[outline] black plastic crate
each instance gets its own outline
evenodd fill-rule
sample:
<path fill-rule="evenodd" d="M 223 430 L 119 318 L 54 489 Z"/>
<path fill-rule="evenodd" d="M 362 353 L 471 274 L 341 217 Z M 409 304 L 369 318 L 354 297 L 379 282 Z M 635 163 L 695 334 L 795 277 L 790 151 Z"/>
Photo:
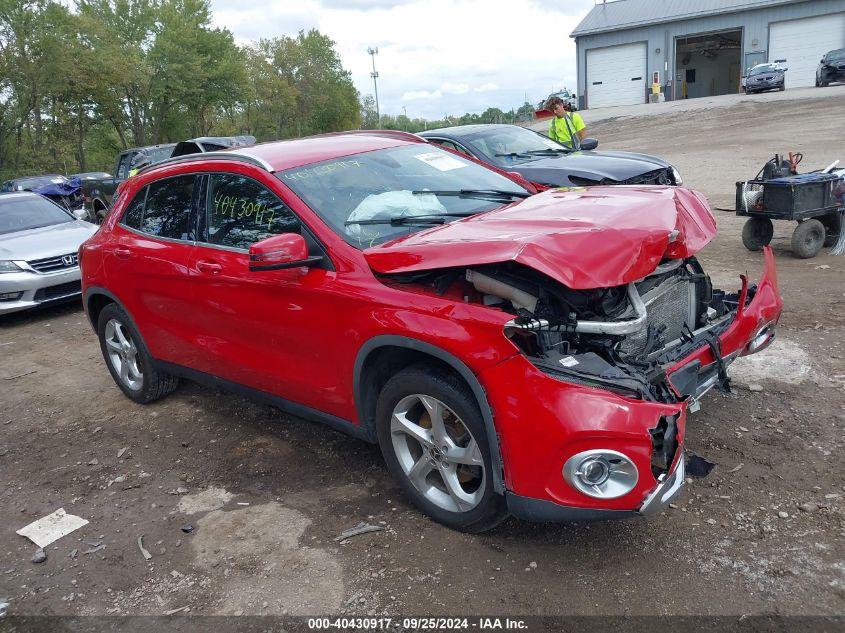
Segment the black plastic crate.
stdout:
<path fill-rule="evenodd" d="M 833 194 L 835 184 L 841 179 L 837 175 L 814 173 L 767 180 L 755 180 L 737 183 L 736 200 L 736 212 L 741 215 L 770 215 L 790 219 L 798 219 L 826 213 L 837 204 Z"/>

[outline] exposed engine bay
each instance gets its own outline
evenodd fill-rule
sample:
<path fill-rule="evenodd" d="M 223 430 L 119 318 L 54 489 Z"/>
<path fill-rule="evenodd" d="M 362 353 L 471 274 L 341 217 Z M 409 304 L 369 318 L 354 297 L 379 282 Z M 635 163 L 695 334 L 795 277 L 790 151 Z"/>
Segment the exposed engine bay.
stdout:
<path fill-rule="evenodd" d="M 709 345 L 719 360 L 711 370 L 710 386 L 729 388 L 725 365 L 718 348 L 718 337 L 729 325 L 738 307 L 739 293 L 730 294 L 714 289 L 695 257 L 665 260 L 653 272 L 641 280 L 621 286 L 588 290 L 574 290 L 526 266 L 513 262 L 390 276 L 393 281 L 429 285 L 438 295 L 460 296 L 464 301 L 480 303 L 514 315 L 505 327 L 505 333 L 535 366 L 553 377 L 610 390 L 627 396 L 662 402 L 675 402 L 680 399 L 667 382 L 666 369 L 695 350 Z M 701 377 L 696 366 L 690 376 L 692 384 L 686 394 L 679 371 L 673 377 L 673 384 L 684 397 L 700 391 Z M 755 288 L 749 287 L 746 301 L 753 299 Z"/>

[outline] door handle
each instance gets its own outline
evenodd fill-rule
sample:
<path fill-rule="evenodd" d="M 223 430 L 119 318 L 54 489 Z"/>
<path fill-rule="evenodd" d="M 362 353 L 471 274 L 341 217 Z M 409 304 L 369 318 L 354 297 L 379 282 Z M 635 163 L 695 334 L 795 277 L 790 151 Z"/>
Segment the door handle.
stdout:
<path fill-rule="evenodd" d="M 218 263 L 211 261 L 203 260 L 197 261 L 197 268 L 199 271 L 209 273 L 215 275 L 219 274 L 222 270 L 222 266 Z"/>
<path fill-rule="evenodd" d="M 124 259 L 129 259 L 131 256 L 131 250 L 127 248 L 123 247 L 117 247 L 114 251 L 117 258 Z"/>

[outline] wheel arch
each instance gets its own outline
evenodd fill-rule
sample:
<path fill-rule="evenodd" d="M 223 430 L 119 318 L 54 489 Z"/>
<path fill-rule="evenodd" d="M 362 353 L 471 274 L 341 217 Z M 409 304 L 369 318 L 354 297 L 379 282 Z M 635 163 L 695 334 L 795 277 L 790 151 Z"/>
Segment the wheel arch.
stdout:
<path fill-rule="evenodd" d="M 493 416 L 485 391 L 475 374 L 459 359 L 443 349 L 417 339 L 399 335 L 379 335 L 365 342 L 358 351 L 353 370 L 353 384 L 356 409 L 362 432 L 372 441 L 376 441 L 375 415 L 377 398 L 383 386 L 392 375 L 403 368 L 419 362 L 428 361 L 454 372 L 467 384 L 477 403 L 481 413 L 491 454 L 494 491 L 504 493 L 504 475 L 500 446 L 494 423 Z"/>
<path fill-rule="evenodd" d="M 117 304 L 127 315 L 134 325 L 134 320 L 120 300 L 112 293 L 104 288 L 97 286 L 92 286 L 86 289 L 84 296 L 84 307 L 90 323 L 96 333 L 98 323 L 99 315 L 106 306 L 112 303 Z"/>

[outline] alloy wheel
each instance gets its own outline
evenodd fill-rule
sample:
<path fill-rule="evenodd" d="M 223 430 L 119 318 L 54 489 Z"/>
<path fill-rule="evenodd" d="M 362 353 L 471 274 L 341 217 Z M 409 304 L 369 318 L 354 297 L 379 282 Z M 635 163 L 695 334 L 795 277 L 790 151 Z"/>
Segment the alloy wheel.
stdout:
<path fill-rule="evenodd" d="M 143 374 L 136 345 L 125 325 L 116 319 L 110 319 L 105 326 L 104 339 L 110 363 L 124 385 L 135 392 L 143 387 Z"/>
<path fill-rule="evenodd" d="M 405 397 L 396 404 L 391 417 L 390 430 L 393 449 L 400 466 L 414 487 L 429 501 L 439 507 L 452 512 L 467 512 L 476 507 L 484 497 L 486 474 L 482 452 L 476 440 L 465 424 L 449 407 L 439 400 L 428 395 L 414 394 Z"/>

